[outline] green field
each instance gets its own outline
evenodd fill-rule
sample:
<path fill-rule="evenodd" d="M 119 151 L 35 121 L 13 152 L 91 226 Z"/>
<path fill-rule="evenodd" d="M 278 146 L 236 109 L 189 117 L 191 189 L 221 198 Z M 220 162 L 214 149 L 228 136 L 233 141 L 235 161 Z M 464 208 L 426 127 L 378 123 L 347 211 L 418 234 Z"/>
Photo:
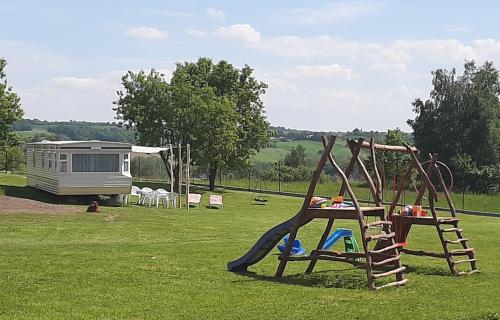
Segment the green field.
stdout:
<path fill-rule="evenodd" d="M 302 262 L 290 263 L 281 281 L 273 277 L 277 265 L 276 252 L 250 268 L 248 273 L 237 274 L 226 271 L 226 263 L 242 255 L 266 230 L 296 213 L 301 204 L 301 199 L 273 195 L 269 204 L 262 206 L 250 205 L 248 193 L 224 192 L 225 210 L 206 209 L 208 192 L 200 190 L 204 195 L 200 209 L 184 210 L 146 208 L 134 205 L 116 208 L 102 207 L 100 214 L 86 214 L 82 205 L 80 213 L 56 214 L 0 214 L 0 319 L 324 319 L 486 319 L 498 319 L 500 288 L 500 251 L 497 246 L 497 236 L 500 225 L 500 219 L 461 215 L 461 224 L 477 253 L 481 274 L 456 278 L 450 276 L 444 260 L 404 256 L 403 263 L 408 266 L 408 286 L 372 292 L 366 289 L 365 271 L 344 264 L 322 261 L 311 276 L 302 274 L 308 264 Z M 409 239 L 410 247 L 438 250 L 439 244 L 436 233 L 430 227 L 415 227 Z M 308 249 L 314 247 L 324 227 L 324 221 L 317 221 L 300 230 L 299 237 Z M 25 177 L 0 175 L 0 194 L 13 188 L 26 191 L 32 198 L 37 194 L 25 186 Z M 336 226 L 352 228 L 357 232 L 355 222 L 341 222 Z"/>
<path fill-rule="evenodd" d="M 323 150 L 323 147 L 321 142 L 305 140 L 292 140 L 294 141 L 279 142 L 281 141 L 276 142 L 276 146 L 262 149 L 255 155 L 251 159 L 252 162 L 269 162 L 273 163 L 278 161 L 282 161 L 292 148 L 301 145 L 305 148 L 306 157 L 313 162 L 316 162 L 320 157 Z M 346 145 L 345 141 L 339 139 L 336 143 L 332 152 L 335 158 L 341 163 L 346 163 L 350 158 L 350 152 Z"/>

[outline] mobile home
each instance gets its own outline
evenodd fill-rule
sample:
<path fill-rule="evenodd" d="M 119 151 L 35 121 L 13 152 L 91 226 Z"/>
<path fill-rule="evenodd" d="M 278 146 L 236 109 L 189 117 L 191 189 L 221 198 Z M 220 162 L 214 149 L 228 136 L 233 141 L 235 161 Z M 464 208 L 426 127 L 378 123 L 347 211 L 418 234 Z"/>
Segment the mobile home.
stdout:
<path fill-rule="evenodd" d="M 108 195 L 129 194 L 131 190 L 132 180 L 130 172 L 130 160 L 131 144 L 124 143 L 97 141 L 45 141 L 26 144 L 27 154 L 27 171 L 28 185 L 58 195 Z"/>

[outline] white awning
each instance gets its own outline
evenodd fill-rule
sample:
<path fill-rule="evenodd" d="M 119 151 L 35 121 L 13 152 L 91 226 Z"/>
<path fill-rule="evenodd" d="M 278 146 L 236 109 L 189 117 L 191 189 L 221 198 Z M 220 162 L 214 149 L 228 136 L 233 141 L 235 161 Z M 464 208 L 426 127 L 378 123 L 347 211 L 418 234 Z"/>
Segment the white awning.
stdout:
<path fill-rule="evenodd" d="M 166 147 L 154 147 L 136 146 L 132 146 L 132 152 L 135 153 L 152 154 L 156 154 L 160 152 L 161 151 L 165 151 L 170 149 Z"/>

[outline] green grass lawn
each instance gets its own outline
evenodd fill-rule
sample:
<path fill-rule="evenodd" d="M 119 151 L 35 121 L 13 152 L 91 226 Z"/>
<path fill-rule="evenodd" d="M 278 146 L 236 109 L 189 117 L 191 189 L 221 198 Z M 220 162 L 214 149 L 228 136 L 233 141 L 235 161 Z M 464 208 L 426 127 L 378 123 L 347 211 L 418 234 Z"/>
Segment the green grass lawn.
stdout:
<path fill-rule="evenodd" d="M 277 264 L 276 255 L 270 255 L 258 264 L 251 267 L 248 274 L 236 274 L 226 271 L 227 262 L 241 256 L 266 230 L 296 213 L 301 204 L 301 199 L 276 196 L 265 206 L 250 205 L 250 193 L 224 192 L 225 210 L 206 209 L 208 191 L 204 193 L 200 209 L 184 210 L 145 208 L 134 205 L 116 208 L 102 207 L 99 214 L 84 214 L 85 207 L 81 206 L 81 214 L 0 214 L 0 319 L 388 319 L 498 319 L 500 288 L 500 253 L 497 236 L 500 229 L 500 219 L 469 216 L 462 216 L 461 226 L 477 252 L 481 274 L 456 278 L 449 276 L 445 260 L 403 256 L 403 263 L 408 266 L 408 286 L 372 292 L 366 289 L 365 271 L 339 263 L 321 261 L 312 275 L 303 275 L 307 262 L 290 263 L 282 280 L 273 277 Z M 430 227 L 413 228 L 409 240 L 411 248 L 439 250 L 439 243 L 435 231 Z M 316 221 L 300 230 L 299 237 L 308 249 L 315 247 L 326 221 Z M 0 175 L 0 193 L 5 192 L 6 186 L 24 188 L 25 177 Z M 354 222 L 342 222 L 336 226 L 352 228 L 357 232 Z"/>

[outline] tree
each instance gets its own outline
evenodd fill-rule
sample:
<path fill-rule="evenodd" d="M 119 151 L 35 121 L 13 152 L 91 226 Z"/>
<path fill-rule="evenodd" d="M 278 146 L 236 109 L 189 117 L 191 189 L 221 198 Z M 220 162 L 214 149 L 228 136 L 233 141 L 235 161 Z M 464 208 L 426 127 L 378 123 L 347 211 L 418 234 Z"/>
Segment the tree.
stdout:
<path fill-rule="evenodd" d="M 416 114 L 415 119 L 408 120 L 408 124 L 412 127 L 416 146 L 420 149 L 422 156 L 431 153 L 437 153 L 441 161 L 452 165 L 454 170 L 462 170 L 455 159 L 460 155 L 469 155 L 472 162 L 476 164 L 480 170 L 497 165 L 500 161 L 500 83 L 499 74 L 491 62 L 486 62 L 479 68 L 473 61 L 465 62 L 463 75 L 457 76 L 455 70 L 450 71 L 439 69 L 433 72 L 433 89 L 430 94 L 430 98 L 425 101 L 418 99 L 413 100 L 413 110 Z"/>
<path fill-rule="evenodd" d="M 387 191 L 387 187 L 392 184 L 393 188 L 398 186 L 399 180 L 408 168 L 409 166 L 410 158 L 408 154 L 388 151 L 379 151 L 376 152 L 377 167 L 382 181 L 382 188 Z M 384 138 L 384 144 L 396 146 L 400 146 L 408 142 L 406 138 L 406 134 L 398 128 L 392 130 L 388 130 Z M 370 154 L 365 161 L 365 166 L 370 169 L 373 168 L 372 156 Z"/>
<path fill-rule="evenodd" d="M 134 129 L 138 135 L 138 141 L 145 145 L 156 146 L 167 143 L 191 145 L 193 162 L 208 172 L 210 189 L 214 190 L 217 171 L 222 167 L 233 168 L 248 164 L 249 158 L 254 152 L 268 143 L 268 124 L 264 115 L 264 106 L 260 96 L 265 93 L 267 85 L 256 80 L 252 75 L 253 70 L 248 66 L 238 69 L 223 60 L 215 64 L 210 59 L 201 58 L 196 62 L 178 63 L 170 83 L 165 80 L 163 76 L 154 70 L 147 74 L 143 71 L 137 73 L 129 72 L 121 79 L 125 90 L 118 92 L 119 98 L 115 103 L 118 120 L 128 128 Z M 162 154 L 163 163 L 168 167 L 168 159 Z M 176 173 L 179 167 L 175 165 L 174 170 Z"/>
<path fill-rule="evenodd" d="M 12 131 L 12 124 L 21 119 L 23 112 L 21 108 L 20 99 L 8 84 L 4 70 L 7 64 L 4 58 L 0 58 L 0 140 L 1 142 L 0 149 L 3 155 L 1 155 L 4 170 L 8 171 L 13 169 L 21 162 L 17 161 L 22 153 L 18 147 L 20 140 L 18 135 Z"/>
<path fill-rule="evenodd" d="M 300 144 L 295 147 L 293 147 L 290 151 L 285 157 L 283 161 L 283 165 L 291 167 L 296 168 L 300 166 L 306 165 L 305 148 L 301 145 Z"/>

